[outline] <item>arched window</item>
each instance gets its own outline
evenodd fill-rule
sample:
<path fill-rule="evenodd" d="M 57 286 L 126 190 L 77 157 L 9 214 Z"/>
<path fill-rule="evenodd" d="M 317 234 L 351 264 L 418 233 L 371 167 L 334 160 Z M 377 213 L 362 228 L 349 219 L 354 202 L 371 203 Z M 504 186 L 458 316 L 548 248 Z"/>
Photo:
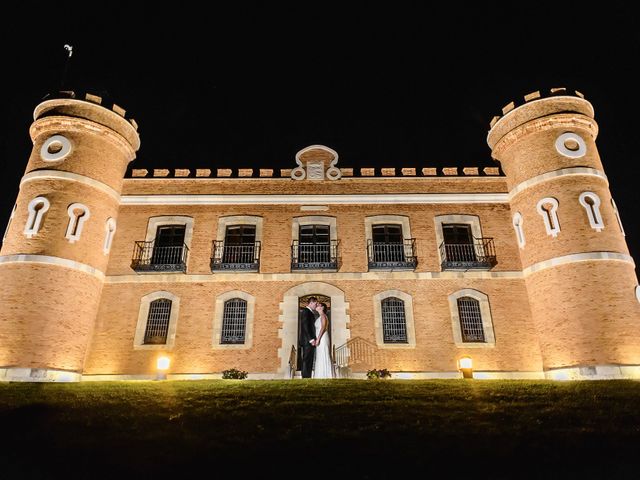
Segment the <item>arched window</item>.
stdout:
<path fill-rule="evenodd" d="M 516 212 L 513 217 L 513 224 L 516 234 L 518 242 L 519 248 L 523 249 L 526 243 L 523 228 L 523 220 L 522 216 L 520 212 Z"/>
<path fill-rule="evenodd" d="M 620 230 L 624 237 L 625 236 L 626 236 L 618 209 L 616 204 L 613 198 L 612 197 L 611 202 L 615 216 L 619 226 Z"/>
<path fill-rule="evenodd" d="M 407 331 L 405 311 L 405 306 L 403 301 L 396 297 L 388 297 L 381 301 L 383 336 L 383 343 L 407 343 Z"/>
<path fill-rule="evenodd" d="M 172 302 L 170 299 L 162 298 L 150 302 L 143 344 L 150 345 L 167 344 L 167 339 Z"/>
<path fill-rule="evenodd" d="M 494 347 L 496 342 L 493 327 L 493 322 L 488 297 L 486 294 L 474 289 L 463 289 L 449 295 L 448 298 L 452 322 L 452 331 L 455 344 L 459 347 L 470 348 L 479 348 Z"/>
<path fill-rule="evenodd" d="M 221 344 L 243 344 L 245 340 L 247 312 L 247 301 L 240 298 L 234 298 L 224 302 L 224 306 L 222 326 L 221 337 Z"/>
<path fill-rule="evenodd" d="M 460 323 L 462 342 L 485 342 L 484 333 L 479 301 L 470 297 L 457 298 L 457 304 Z"/>
<path fill-rule="evenodd" d="M 110 251 L 113 240 L 116 230 L 116 223 L 115 218 L 109 217 L 105 224 L 105 239 L 103 247 L 103 253 L 107 255 Z"/>
<path fill-rule="evenodd" d="M 6 227 L 5 230 L 3 237 L 3 242 L 5 240 L 9 230 L 11 224 L 14 217 L 17 205 L 15 203 L 13 208 Z"/>
<path fill-rule="evenodd" d="M 579 202 L 585 209 L 591 227 L 598 232 L 604 228 L 604 224 L 602 218 L 599 208 L 601 203 L 600 199 L 597 194 L 590 192 L 583 192 L 579 197 Z"/>
<path fill-rule="evenodd" d="M 557 212 L 559 203 L 555 198 L 547 197 L 540 200 L 537 205 L 537 211 L 542 216 L 547 234 L 556 237 L 561 230 Z"/>
<path fill-rule="evenodd" d="M 134 339 L 134 350 L 170 350 L 174 347 L 180 303 L 180 298 L 173 294 L 167 291 L 156 291 L 142 297 L 141 299 L 139 312 Z"/>
<path fill-rule="evenodd" d="M 23 232 L 27 238 L 31 238 L 36 234 L 37 234 L 41 226 L 44 215 L 48 210 L 50 206 L 49 201 L 44 197 L 35 197 L 28 205 L 28 218 Z"/>
<path fill-rule="evenodd" d="M 74 203 L 68 206 L 67 212 L 69 217 L 69 221 L 65 236 L 71 244 L 80 239 L 84 223 L 90 216 L 89 208 L 80 203 Z"/>

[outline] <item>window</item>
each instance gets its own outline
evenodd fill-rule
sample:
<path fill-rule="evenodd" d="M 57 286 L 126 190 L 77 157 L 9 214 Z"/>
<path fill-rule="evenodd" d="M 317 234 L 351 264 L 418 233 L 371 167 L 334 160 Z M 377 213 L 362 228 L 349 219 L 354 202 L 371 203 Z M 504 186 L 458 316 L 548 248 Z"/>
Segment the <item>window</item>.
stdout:
<path fill-rule="evenodd" d="M 240 298 L 234 298 L 224 302 L 224 308 L 222 325 L 221 344 L 242 344 L 245 340 L 245 334 L 247 310 L 247 302 Z"/>
<path fill-rule="evenodd" d="M 151 261 L 151 264 L 159 264 L 174 265 L 183 263 L 183 258 L 185 231 L 185 225 L 168 225 L 156 227 L 157 229 Z"/>
<path fill-rule="evenodd" d="M 383 339 L 384 343 L 407 343 L 407 335 L 404 303 L 401 299 L 394 297 L 388 297 L 382 301 L 382 311 Z"/>
<path fill-rule="evenodd" d="M 256 225 L 235 225 L 233 226 L 227 226 L 225 236 L 224 251 L 222 257 L 222 263 L 252 263 L 255 257 L 256 237 Z"/>
<path fill-rule="evenodd" d="M 559 203 L 555 198 L 547 197 L 540 200 L 537 205 L 537 211 L 542 216 L 547 234 L 556 237 L 561 230 L 557 212 Z"/>
<path fill-rule="evenodd" d="M 17 204 L 14 204 L 13 208 L 6 227 L 5 230 L 3 237 L 3 243 L 6 238 L 11 224 L 16 212 Z"/>
<path fill-rule="evenodd" d="M 27 238 L 32 238 L 40 229 L 44 215 L 48 210 L 50 206 L 49 201 L 44 197 L 35 197 L 28 205 L 28 218 L 23 232 Z"/>
<path fill-rule="evenodd" d="M 246 292 L 238 290 L 223 292 L 216 298 L 213 325 L 213 331 L 212 348 L 216 350 L 235 349 L 248 349 L 252 347 L 254 314 L 255 306 L 255 297 Z"/>
<path fill-rule="evenodd" d="M 523 228 L 523 220 L 522 216 L 520 212 L 516 212 L 513 217 L 513 224 L 516 234 L 519 247 L 523 249 L 526 243 Z"/>
<path fill-rule="evenodd" d="M 73 203 L 68 207 L 67 212 L 69 219 L 65 237 L 70 243 L 74 243 L 80 239 L 84 224 L 90 217 L 90 213 L 88 207 L 80 203 Z"/>
<path fill-rule="evenodd" d="M 150 345 L 166 344 L 167 340 L 172 301 L 168 299 L 163 298 L 161 299 L 155 300 L 150 303 L 145 332 L 144 337 L 144 344 Z"/>
<path fill-rule="evenodd" d="M 618 209 L 616 204 L 613 198 L 612 197 L 611 202 L 615 216 L 619 226 L 620 230 L 624 237 L 625 236 L 626 236 Z"/>
<path fill-rule="evenodd" d="M 474 246 L 473 237 L 470 224 L 443 224 L 442 229 L 444 240 L 444 249 L 447 260 L 452 261 L 464 261 L 475 262 L 477 258 Z"/>
<path fill-rule="evenodd" d="M 116 229 L 116 222 L 114 218 L 109 217 L 105 224 L 105 240 L 103 246 L 103 253 L 107 255 L 110 251 Z"/>
<path fill-rule="evenodd" d="M 134 350 L 169 350 L 173 348 L 175 341 L 180 303 L 180 298 L 168 291 L 155 291 L 141 298 L 140 306 L 134 339 Z"/>
<path fill-rule="evenodd" d="M 482 292 L 472 289 L 463 289 L 448 295 L 452 325 L 453 338 L 456 346 L 467 348 L 490 348 L 494 347 L 496 342 L 493 327 L 493 323 L 488 296 Z"/>
<path fill-rule="evenodd" d="M 299 232 L 299 240 L 298 263 L 309 263 L 330 262 L 330 234 L 328 225 L 301 225 Z"/>
<path fill-rule="evenodd" d="M 457 298 L 457 303 L 460 322 L 461 334 L 463 342 L 484 342 L 485 340 L 479 301 L 473 298 L 467 297 Z"/>
<path fill-rule="evenodd" d="M 373 262 L 385 262 L 389 261 L 396 262 L 403 262 L 405 257 L 404 252 L 404 242 L 401 225 L 373 225 L 372 230 Z"/>
<path fill-rule="evenodd" d="M 585 209 L 590 226 L 598 232 L 605 228 L 599 208 L 601 203 L 600 199 L 597 194 L 590 192 L 583 192 L 579 197 L 579 202 Z"/>

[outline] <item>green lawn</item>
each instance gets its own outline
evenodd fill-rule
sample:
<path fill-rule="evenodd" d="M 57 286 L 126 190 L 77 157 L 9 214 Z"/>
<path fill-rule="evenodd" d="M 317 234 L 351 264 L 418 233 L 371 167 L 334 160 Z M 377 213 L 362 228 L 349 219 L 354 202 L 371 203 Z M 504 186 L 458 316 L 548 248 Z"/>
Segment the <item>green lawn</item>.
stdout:
<path fill-rule="evenodd" d="M 181 478 L 222 478 L 220 474 L 238 474 L 243 477 L 251 471 L 280 478 L 303 476 L 330 478 L 398 478 L 417 468 L 419 479 L 445 469 L 438 477 L 518 478 L 640 478 L 640 381 L 590 381 L 574 382 L 470 380 L 299 380 L 287 381 L 238 380 L 119 382 L 69 384 L 0 383 L 0 417 L 3 433 L 0 448 L 0 478 L 105 478 L 120 475 L 154 478 L 177 475 Z"/>

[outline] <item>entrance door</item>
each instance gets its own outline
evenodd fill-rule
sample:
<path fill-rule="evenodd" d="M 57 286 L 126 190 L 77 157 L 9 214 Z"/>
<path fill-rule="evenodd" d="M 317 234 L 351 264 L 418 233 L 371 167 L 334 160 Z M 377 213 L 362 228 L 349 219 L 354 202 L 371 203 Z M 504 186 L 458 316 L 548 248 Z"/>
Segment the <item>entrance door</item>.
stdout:
<path fill-rule="evenodd" d="M 319 303 L 325 303 L 327 306 L 326 314 L 327 314 L 329 324 L 328 325 L 327 332 L 330 348 L 332 348 L 331 345 L 331 297 L 319 294 L 309 294 L 298 298 L 298 333 L 300 330 L 300 325 L 302 314 L 303 309 L 307 307 L 309 297 L 314 296 L 316 297 Z M 302 363 L 301 354 L 300 348 L 297 348 L 297 363 L 296 370 L 300 371 Z"/>

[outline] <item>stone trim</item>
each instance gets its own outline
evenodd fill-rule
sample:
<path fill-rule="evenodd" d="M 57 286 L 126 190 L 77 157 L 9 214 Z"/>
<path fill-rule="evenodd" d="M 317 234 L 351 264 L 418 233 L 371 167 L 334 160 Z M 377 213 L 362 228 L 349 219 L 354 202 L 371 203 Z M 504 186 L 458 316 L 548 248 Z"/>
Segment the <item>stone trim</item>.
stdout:
<path fill-rule="evenodd" d="M 607 187 L 609 185 L 607 177 L 604 172 L 596 169 L 585 167 L 572 167 L 553 171 L 538 175 L 520 183 L 513 188 L 508 194 L 509 201 L 512 201 L 514 197 L 526 189 L 536 185 L 559 177 L 568 176 L 594 176 L 603 179 L 606 183 Z"/>
<path fill-rule="evenodd" d="M 489 300 L 487 295 L 475 289 L 462 289 L 453 293 L 448 296 L 452 325 L 453 337 L 455 345 L 462 348 L 491 348 L 495 347 L 496 342 Z M 478 301 L 480 309 L 485 341 L 481 343 L 477 342 L 464 342 L 462 339 L 461 327 L 458 308 L 457 300 L 463 297 L 470 297 Z"/>
<path fill-rule="evenodd" d="M 236 290 L 232 290 L 221 294 L 216 297 L 215 304 L 215 309 L 213 321 L 213 329 L 212 348 L 215 350 L 247 350 L 253 347 L 253 332 L 255 305 L 255 297 L 247 292 Z M 245 342 L 242 344 L 220 344 L 225 302 L 235 298 L 239 298 L 247 302 L 247 307 L 245 323 Z"/>
<path fill-rule="evenodd" d="M 60 180 L 71 181 L 84 184 L 102 191 L 119 202 L 121 198 L 119 193 L 108 185 L 89 177 L 70 172 L 55 170 L 40 170 L 27 173 L 21 178 L 20 186 L 25 183 L 36 180 Z"/>
<path fill-rule="evenodd" d="M 601 201 L 598 195 L 593 192 L 584 192 L 580 194 L 579 199 L 580 204 L 584 207 L 591 227 L 598 232 L 602 231 L 605 226 L 600 211 L 600 207 Z M 587 201 L 587 197 L 594 203 L 591 206 Z"/>
<path fill-rule="evenodd" d="M 66 230 L 65 237 L 70 243 L 74 243 L 79 240 L 80 240 L 84 224 L 90 217 L 90 210 L 86 205 L 79 203 L 74 203 L 68 206 L 67 212 L 69 219 L 68 225 Z M 81 211 L 81 213 L 76 213 L 77 209 Z"/>
<path fill-rule="evenodd" d="M 412 349 L 416 347 L 415 325 L 413 311 L 413 301 L 411 295 L 399 290 L 394 289 L 381 292 L 373 296 L 374 322 L 375 335 L 377 346 L 382 349 Z M 390 297 L 394 297 L 398 298 L 404 302 L 405 317 L 407 337 L 407 344 L 388 343 L 384 343 L 382 309 L 381 304 L 383 300 Z"/>
<path fill-rule="evenodd" d="M 172 350 L 175 344 L 178 316 L 179 316 L 180 298 L 173 294 L 167 291 L 156 291 L 141 297 L 139 312 L 134 337 L 133 350 Z M 151 302 L 162 298 L 172 300 L 166 344 L 158 345 L 144 345 L 144 336 L 147 324 L 149 311 Z"/>
<path fill-rule="evenodd" d="M 329 195 L 251 195 L 247 194 L 233 195 L 125 195 L 121 196 L 121 205 L 302 205 L 359 204 L 449 204 L 508 203 L 508 193 L 462 193 L 450 194 L 446 193 L 432 194 L 395 194 Z"/>
<path fill-rule="evenodd" d="M 629 255 L 612 252 L 598 251 L 600 252 L 594 252 L 571 254 L 553 258 L 533 264 L 530 266 L 523 269 L 523 274 L 527 276 L 533 273 L 552 267 L 565 264 L 585 261 L 604 260 L 625 262 L 631 264 L 635 269 L 635 264 L 633 258 Z"/>
<path fill-rule="evenodd" d="M 92 275 L 102 281 L 105 281 L 105 273 L 89 265 L 82 263 L 58 257 L 41 255 L 22 254 L 20 255 L 14 255 L 0 256 L 0 264 L 25 263 L 43 264 L 68 268 Z"/>

